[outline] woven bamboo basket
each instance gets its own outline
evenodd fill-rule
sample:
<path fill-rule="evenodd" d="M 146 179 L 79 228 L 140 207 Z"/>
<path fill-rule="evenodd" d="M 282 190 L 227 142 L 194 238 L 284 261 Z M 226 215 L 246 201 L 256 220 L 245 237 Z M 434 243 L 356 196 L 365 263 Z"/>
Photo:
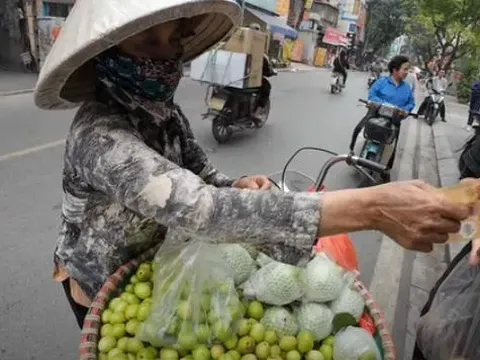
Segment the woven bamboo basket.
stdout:
<path fill-rule="evenodd" d="M 109 300 L 122 290 L 142 262 L 152 260 L 158 248 L 153 248 L 143 254 L 139 257 L 128 262 L 119 268 L 115 273 L 110 276 L 101 289 L 92 303 L 86 316 L 81 334 L 80 349 L 80 360 L 98 360 L 98 342 L 100 339 L 101 315 L 103 310 L 107 307 Z M 396 360 L 395 349 L 391 334 L 382 312 L 378 307 L 371 294 L 360 280 L 357 272 L 357 277 L 355 283 L 356 287 L 365 300 L 367 309 L 375 324 L 379 341 L 382 347 L 383 360 Z"/>

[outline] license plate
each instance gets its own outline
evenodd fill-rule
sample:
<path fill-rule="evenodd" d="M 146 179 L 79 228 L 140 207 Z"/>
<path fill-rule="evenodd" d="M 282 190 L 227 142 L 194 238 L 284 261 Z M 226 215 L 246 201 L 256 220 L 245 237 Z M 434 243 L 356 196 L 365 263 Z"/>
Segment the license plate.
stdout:
<path fill-rule="evenodd" d="M 219 111 L 223 110 L 226 100 L 219 98 L 211 98 L 209 102 L 209 107 L 210 109 Z"/>

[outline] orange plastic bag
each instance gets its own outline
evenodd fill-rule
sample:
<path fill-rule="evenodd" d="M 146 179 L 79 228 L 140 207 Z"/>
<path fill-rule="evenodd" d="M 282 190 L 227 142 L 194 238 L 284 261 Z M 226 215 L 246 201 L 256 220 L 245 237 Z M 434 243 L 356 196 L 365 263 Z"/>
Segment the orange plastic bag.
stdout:
<path fill-rule="evenodd" d="M 372 336 L 374 335 L 376 331 L 376 327 L 373 318 L 366 312 L 365 311 L 362 315 L 362 316 L 359 321 L 359 326 L 370 333 Z"/>
<path fill-rule="evenodd" d="M 317 243 L 315 246 L 315 250 L 318 252 L 322 252 L 326 253 L 329 257 L 337 262 L 337 264 L 350 271 L 358 270 L 358 263 L 355 248 L 351 239 L 347 234 L 338 234 L 340 235 L 335 235 L 319 238 Z"/>

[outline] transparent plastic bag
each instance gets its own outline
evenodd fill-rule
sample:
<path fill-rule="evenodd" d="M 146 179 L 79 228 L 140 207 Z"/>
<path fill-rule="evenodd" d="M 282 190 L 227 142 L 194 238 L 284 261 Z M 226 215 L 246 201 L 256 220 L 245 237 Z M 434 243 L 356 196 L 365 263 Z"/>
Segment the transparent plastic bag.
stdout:
<path fill-rule="evenodd" d="M 154 286 L 150 314 L 138 333 L 139 338 L 150 343 L 155 346 L 174 346 L 181 350 L 191 350 L 196 344 L 211 344 L 217 340 L 221 342 L 231 337 L 237 320 L 242 318 L 245 312 L 245 307 L 241 302 L 236 287 L 235 281 L 240 282 L 250 275 L 245 268 L 249 264 L 242 263 L 243 268 L 235 272 L 231 270 L 236 264 L 229 263 L 229 257 L 232 251 L 238 251 L 242 255 L 235 257 L 251 262 L 252 270 L 255 264 L 246 249 L 239 245 L 229 244 L 214 244 L 199 240 L 190 240 L 188 243 L 180 242 L 181 245 L 170 245 L 166 244 L 160 248 L 154 259 Z"/>
<path fill-rule="evenodd" d="M 469 255 L 465 254 L 440 285 L 434 297 L 428 312 L 419 319 L 417 326 L 417 346 L 427 360 L 445 360 L 460 359 L 469 360 L 480 359 L 480 267 L 471 267 L 468 263 Z"/>

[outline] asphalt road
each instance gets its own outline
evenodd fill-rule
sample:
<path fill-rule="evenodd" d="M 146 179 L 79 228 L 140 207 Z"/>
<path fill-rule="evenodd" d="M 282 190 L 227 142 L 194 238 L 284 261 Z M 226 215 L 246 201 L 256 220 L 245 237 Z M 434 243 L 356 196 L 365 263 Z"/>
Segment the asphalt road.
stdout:
<path fill-rule="evenodd" d="M 74 113 L 73 111 L 41 111 L 35 108 L 30 94 L 0 98 L 0 225 L 3 231 L 0 244 L 0 359 L 11 360 L 42 359 L 71 359 L 76 357 L 79 340 L 79 332 L 60 285 L 52 282 L 52 254 L 55 244 L 60 215 L 62 156 L 63 148 L 61 141 L 64 137 Z M 219 169 L 233 177 L 251 173 L 272 173 L 281 169 L 287 159 L 297 148 L 307 145 L 324 147 L 336 152 L 347 152 L 352 129 L 364 113 L 364 109 L 357 106 L 357 98 L 366 96 L 366 73 L 351 73 L 345 91 L 337 96 L 328 93 L 329 72 L 320 70 L 311 72 L 283 73 L 272 80 L 272 112 L 264 129 L 237 134 L 227 145 L 218 146 L 212 136 L 209 121 L 202 120 L 200 114 L 206 109 L 203 100 L 206 89 L 188 79 L 182 81 L 177 98 L 190 120 L 195 134 Z M 373 231 L 352 234 L 357 248 L 363 280 L 368 284 L 372 276 L 381 236 Z M 359 179 L 347 165 L 340 165 L 330 173 L 326 183 L 327 189 L 338 189 L 357 186 Z M 320 154 L 304 155 L 294 167 L 314 176 L 328 156 Z"/>

